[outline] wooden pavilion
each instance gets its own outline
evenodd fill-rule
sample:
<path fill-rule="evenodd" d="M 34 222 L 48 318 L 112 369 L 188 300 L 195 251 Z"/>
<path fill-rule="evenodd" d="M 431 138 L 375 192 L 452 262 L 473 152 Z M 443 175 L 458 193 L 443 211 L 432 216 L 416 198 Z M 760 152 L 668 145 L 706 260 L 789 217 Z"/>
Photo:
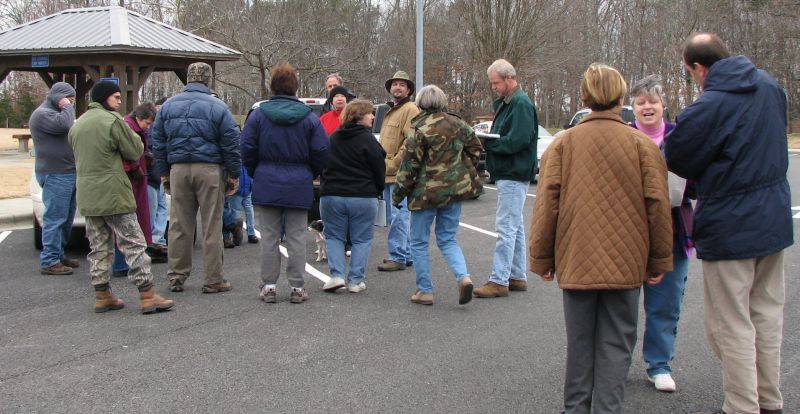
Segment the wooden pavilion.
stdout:
<path fill-rule="evenodd" d="M 171 71 L 185 84 L 187 68 L 190 63 L 200 61 L 210 64 L 216 73 L 215 62 L 238 60 L 242 54 L 237 51 L 118 6 L 106 6 L 65 10 L 0 32 L 0 83 L 13 71 L 36 72 L 49 87 L 60 81 L 68 82 L 76 88 L 76 112 L 81 115 L 87 108 L 87 94 L 95 83 L 104 80 L 117 81 L 123 93 L 123 101 L 118 112 L 125 114 L 138 104 L 139 91 L 152 72 Z"/>

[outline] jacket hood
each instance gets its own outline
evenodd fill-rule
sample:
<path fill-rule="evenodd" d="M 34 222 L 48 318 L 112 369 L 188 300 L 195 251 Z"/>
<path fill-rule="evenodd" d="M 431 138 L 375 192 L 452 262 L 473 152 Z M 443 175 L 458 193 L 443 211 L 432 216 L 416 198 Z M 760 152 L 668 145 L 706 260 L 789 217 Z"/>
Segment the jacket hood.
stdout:
<path fill-rule="evenodd" d="M 72 86 L 67 83 L 63 82 L 56 82 L 51 88 L 50 92 L 48 93 L 47 100 L 53 107 L 58 108 L 58 102 L 65 97 L 76 96 L 76 91 Z"/>
<path fill-rule="evenodd" d="M 747 58 L 743 56 L 734 56 L 717 61 L 711 67 L 703 87 L 703 91 L 713 90 L 734 93 L 747 93 L 755 90 L 758 80 L 758 70 L 752 62 Z"/>
<path fill-rule="evenodd" d="M 274 96 L 268 101 L 264 102 L 259 105 L 260 109 L 270 121 L 280 125 L 293 125 L 303 120 L 311 112 L 311 108 L 294 97 L 284 96 Z"/>
<path fill-rule="evenodd" d="M 338 138 L 344 140 L 350 139 L 366 132 L 367 133 L 372 134 L 371 130 L 363 125 L 348 122 L 343 124 L 337 129 L 336 133 Z"/>

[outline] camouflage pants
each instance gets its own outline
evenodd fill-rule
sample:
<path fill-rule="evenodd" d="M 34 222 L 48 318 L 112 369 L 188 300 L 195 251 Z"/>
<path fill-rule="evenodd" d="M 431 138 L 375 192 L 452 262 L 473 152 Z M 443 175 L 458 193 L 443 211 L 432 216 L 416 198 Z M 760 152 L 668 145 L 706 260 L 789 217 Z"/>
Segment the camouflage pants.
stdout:
<path fill-rule="evenodd" d="M 86 230 L 91 250 L 88 256 L 93 287 L 108 284 L 114 257 L 114 239 L 116 236 L 118 249 L 124 254 L 126 262 L 129 268 L 128 273 L 129 280 L 140 288 L 152 285 L 153 279 L 150 266 L 150 258 L 145 252 L 147 245 L 135 213 L 122 214 L 106 216 L 94 216 L 86 217 Z"/>

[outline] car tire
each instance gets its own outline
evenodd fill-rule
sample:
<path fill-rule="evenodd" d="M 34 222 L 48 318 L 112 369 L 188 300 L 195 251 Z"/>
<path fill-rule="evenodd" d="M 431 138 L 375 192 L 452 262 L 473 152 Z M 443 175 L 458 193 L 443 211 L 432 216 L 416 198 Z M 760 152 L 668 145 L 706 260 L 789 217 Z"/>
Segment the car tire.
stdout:
<path fill-rule="evenodd" d="M 43 249 L 42 234 L 42 229 L 35 217 L 33 219 L 33 232 L 34 246 L 36 249 L 41 251 Z"/>

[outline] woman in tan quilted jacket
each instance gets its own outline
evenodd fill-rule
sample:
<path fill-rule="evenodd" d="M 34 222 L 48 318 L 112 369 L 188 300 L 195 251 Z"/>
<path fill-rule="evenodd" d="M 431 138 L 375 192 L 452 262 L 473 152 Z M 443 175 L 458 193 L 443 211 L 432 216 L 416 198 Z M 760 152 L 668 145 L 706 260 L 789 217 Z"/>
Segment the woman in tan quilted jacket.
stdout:
<path fill-rule="evenodd" d="M 672 223 L 668 194 L 666 165 L 657 146 L 643 133 L 627 126 L 619 115 L 627 87 L 623 78 L 615 69 L 603 64 L 591 64 L 585 73 L 581 86 L 581 99 L 593 112 L 553 142 L 543 156 L 529 242 L 530 269 L 547 281 L 556 278 L 563 291 L 563 304 L 567 337 L 567 355 L 564 401 L 566 413 L 622 413 L 625 384 L 636 340 L 639 290 L 643 282 L 658 284 L 666 271 L 672 270 Z"/>

